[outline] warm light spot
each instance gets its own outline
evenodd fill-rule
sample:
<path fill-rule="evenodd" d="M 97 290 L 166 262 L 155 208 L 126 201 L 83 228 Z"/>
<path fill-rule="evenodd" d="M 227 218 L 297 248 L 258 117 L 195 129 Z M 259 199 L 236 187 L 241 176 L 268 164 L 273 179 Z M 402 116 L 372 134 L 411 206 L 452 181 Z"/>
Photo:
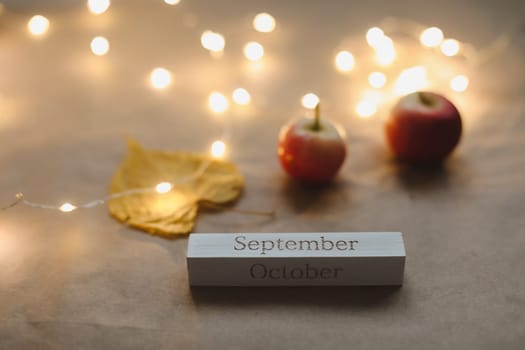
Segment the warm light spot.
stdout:
<path fill-rule="evenodd" d="M 357 104 L 356 108 L 356 112 L 360 117 L 365 118 L 369 117 L 373 115 L 377 112 L 377 104 L 370 100 L 362 100 Z"/>
<path fill-rule="evenodd" d="M 71 212 L 78 208 L 74 205 L 66 202 L 67 203 L 62 204 L 59 208 L 60 211 L 65 212 Z"/>
<path fill-rule="evenodd" d="M 151 72 L 150 76 L 150 80 L 152 85 L 155 89 L 164 89 L 168 87 L 171 83 L 172 78 L 171 74 L 167 69 L 163 68 L 156 68 Z"/>
<path fill-rule="evenodd" d="M 318 96 L 316 94 L 312 93 L 306 93 L 302 98 L 302 106 L 308 109 L 313 109 L 319 104 L 320 100 Z"/>
<path fill-rule="evenodd" d="M 354 67 L 355 65 L 355 61 L 354 57 L 350 52 L 346 51 L 341 51 L 336 55 L 335 59 L 335 63 L 336 69 L 340 72 L 347 72 L 351 71 Z"/>
<path fill-rule="evenodd" d="M 430 47 L 436 47 L 440 45 L 443 40 L 444 36 L 442 31 L 440 28 L 436 27 L 429 27 L 422 32 L 420 36 L 420 41 L 423 46 Z"/>
<path fill-rule="evenodd" d="M 179 4 L 181 0 L 164 0 L 165 3 L 171 5 L 175 5 Z"/>
<path fill-rule="evenodd" d="M 387 79 L 385 74 L 380 72 L 373 72 L 368 76 L 368 80 L 370 85 L 375 88 L 379 88 L 383 87 L 386 83 Z"/>
<path fill-rule="evenodd" d="M 366 35 L 366 39 L 368 43 L 371 47 L 375 48 L 380 45 L 383 40 L 385 36 L 383 30 L 377 27 L 373 27 L 368 30 Z"/>
<path fill-rule="evenodd" d="M 34 15 L 29 21 L 27 25 L 28 29 L 31 34 L 36 36 L 40 36 L 44 34 L 48 31 L 50 23 L 48 19 L 46 17 L 39 15 Z"/>
<path fill-rule="evenodd" d="M 224 37 L 220 34 L 212 31 L 206 30 L 201 36 L 201 43 L 204 48 L 210 51 L 215 52 L 219 52 L 224 50 L 225 45 L 225 41 Z"/>
<path fill-rule="evenodd" d="M 276 24 L 274 17 L 267 13 L 261 13 L 256 15 L 253 21 L 253 26 L 255 30 L 259 32 L 266 33 L 272 32 L 275 28 Z"/>
<path fill-rule="evenodd" d="M 225 111 L 229 108 L 229 103 L 227 98 L 222 94 L 218 92 L 212 92 L 209 97 L 208 100 L 209 107 L 213 112 L 217 113 L 221 113 Z"/>
<path fill-rule="evenodd" d="M 155 188 L 156 192 L 157 192 L 160 194 L 164 194 L 170 192 L 173 187 L 173 185 L 171 183 L 167 182 L 162 182 L 158 184 L 157 184 Z"/>
<path fill-rule="evenodd" d="M 92 14 L 99 15 L 107 11 L 107 10 L 110 6 L 110 0 L 88 0 L 87 5 L 89 10 Z"/>
<path fill-rule="evenodd" d="M 464 75 L 459 75 L 450 80 L 450 85 L 451 89 L 457 92 L 461 92 L 465 91 L 468 87 L 469 83 L 469 78 Z"/>
<path fill-rule="evenodd" d="M 91 50 L 95 55 L 100 56 L 107 54 L 110 48 L 109 42 L 105 37 L 99 36 L 93 39 L 90 44 Z"/>
<path fill-rule="evenodd" d="M 251 61 L 252 61 L 256 62 L 261 60 L 264 55 L 264 47 L 260 44 L 256 42 L 248 42 L 244 47 L 244 53 L 245 57 Z"/>
<path fill-rule="evenodd" d="M 458 41 L 454 39 L 446 39 L 441 43 L 441 47 L 440 47 L 443 54 L 450 57 L 458 54 L 460 49 L 460 45 Z"/>
<path fill-rule="evenodd" d="M 396 53 L 392 39 L 384 35 L 375 47 L 376 53 L 376 60 L 380 65 L 385 66 L 389 65 L 393 63 L 396 57 Z"/>
<path fill-rule="evenodd" d="M 415 66 L 402 71 L 399 76 L 395 83 L 394 89 L 395 93 L 399 95 L 403 95 L 411 93 L 422 89 L 428 86 L 427 71 L 425 67 L 421 66 Z"/>
<path fill-rule="evenodd" d="M 218 140 L 214 142 L 213 142 L 211 146 L 211 153 L 213 157 L 218 158 L 222 158 L 224 155 L 226 150 L 226 146 L 224 142 L 223 141 Z"/>
<path fill-rule="evenodd" d="M 248 105 L 251 101 L 251 97 L 249 93 L 246 89 L 242 88 L 238 88 L 233 91 L 232 98 L 235 103 L 239 105 Z"/>

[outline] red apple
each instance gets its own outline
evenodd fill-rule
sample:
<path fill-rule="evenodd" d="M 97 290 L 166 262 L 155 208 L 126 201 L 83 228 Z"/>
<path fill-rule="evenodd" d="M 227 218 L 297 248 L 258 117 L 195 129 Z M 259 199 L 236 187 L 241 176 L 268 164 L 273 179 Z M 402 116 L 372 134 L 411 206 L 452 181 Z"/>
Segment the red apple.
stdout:
<path fill-rule="evenodd" d="M 439 162 L 449 155 L 459 142 L 462 131 L 462 124 L 460 114 L 455 106 L 443 96 L 432 92 L 415 92 L 401 98 L 392 111 L 385 125 L 386 137 L 389 145 L 396 157 L 409 162 L 424 163 Z"/>
<path fill-rule="evenodd" d="M 285 171 L 292 177 L 304 183 L 319 184 L 329 182 L 336 174 L 343 163 L 346 156 L 346 149 L 344 131 L 329 121 L 319 119 L 319 104 L 316 108 L 315 118 L 308 118 L 306 117 L 295 120 L 282 127 L 279 137 L 278 154 L 281 164 Z"/>

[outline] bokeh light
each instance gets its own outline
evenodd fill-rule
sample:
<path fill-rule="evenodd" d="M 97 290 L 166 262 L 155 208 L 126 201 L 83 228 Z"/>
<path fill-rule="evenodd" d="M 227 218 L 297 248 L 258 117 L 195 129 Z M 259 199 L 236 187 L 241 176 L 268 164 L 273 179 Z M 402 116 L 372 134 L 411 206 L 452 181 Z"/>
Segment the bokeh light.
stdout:
<path fill-rule="evenodd" d="M 303 107 L 307 108 L 308 109 L 313 109 L 319 104 L 320 100 L 318 96 L 316 94 L 312 93 L 306 93 L 302 98 L 301 102 Z"/>
<path fill-rule="evenodd" d="M 242 88 L 238 88 L 234 90 L 232 94 L 232 98 L 235 103 L 239 105 L 246 105 L 250 104 L 251 100 L 251 96 L 249 92 L 246 89 Z"/>
<path fill-rule="evenodd" d="M 211 155 L 215 158 L 220 158 L 224 157 L 226 150 L 226 146 L 224 142 L 220 140 L 216 140 L 218 141 L 213 142 L 210 149 L 211 153 Z"/>
<path fill-rule="evenodd" d="M 394 46 L 393 40 L 387 36 L 383 36 L 374 48 L 375 48 L 376 52 L 376 59 L 377 63 L 383 66 L 387 66 L 393 63 L 396 57 L 396 52 Z"/>
<path fill-rule="evenodd" d="M 396 81 L 394 87 L 394 92 L 398 95 L 403 95 L 418 91 L 428 86 L 429 82 L 428 81 L 426 68 L 422 66 L 416 66 L 409 68 L 402 71 Z"/>
<path fill-rule="evenodd" d="M 155 188 L 156 192 L 160 193 L 161 194 L 167 193 L 172 190 L 173 186 L 171 183 L 167 182 L 162 182 L 158 184 L 157 184 Z"/>
<path fill-rule="evenodd" d="M 380 45 L 385 36 L 384 31 L 381 29 L 377 27 L 373 27 L 368 30 L 366 36 L 367 43 L 372 47 L 375 48 Z"/>
<path fill-rule="evenodd" d="M 452 57 L 458 54 L 460 50 L 460 44 L 457 40 L 453 39 L 445 39 L 441 44 L 440 49 L 441 47 L 441 52 L 446 56 Z"/>
<path fill-rule="evenodd" d="M 181 0 L 164 0 L 165 3 L 171 5 L 175 5 L 179 4 Z"/>
<path fill-rule="evenodd" d="M 224 50 L 225 44 L 225 40 L 224 38 L 221 34 L 208 30 L 201 35 L 201 43 L 204 48 L 210 51 L 215 52 L 219 52 Z"/>
<path fill-rule="evenodd" d="M 353 55 L 349 52 L 347 51 L 341 51 L 336 54 L 335 59 L 335 63 L 336 69 L 340 72 L 344 73 L 349 72 L 354 68 L 355 64 L 355 59 Z"/>
<path fill-rule="evenodd" d="M 358 115 L 362 118 L 366 118 L 370 117 L 376 113 L 377 111 L 377 105 L 374 101 L 368 100 L 361 100 L 357 105 L 355 110 Z"/>
<path fill-rule="evenodd" d="M 420 41 L 423 46 L 428 47 L 436 47 L 440 45 L 443 40 L 444 36 L 443 32 L 440 28 L 436 27 L 430 27 L 421 32 Z"/>
<path fill-rule="evenodd" d="M 110 0 L 88 0 L 87 5 L 89 10 L 92 14 L 99 15 L 107 11 L 110 6 Z"/>
<path fill-rule="evenodd" d="M 71 212 L 78 208 L 74 205 L 70 203 L 66 202 L 67 203 L 62 204 L 59 208 L 60 211 L 65 212 Z"/>
<path fill-rule="evenodd" d="M 387 82 L 387 78 L 385 74 L 381 72 L 373 72 L 368 76 L 368 80 L 370 85 L 375 88 L 379 88 L 383 87 L 386 83 Z"/>
<path fill-rule="evenodd" d="M 259 32 L 266 33 L 272 32 L 275 28 L 276 24 L 276 22 L 273 16 L 267 13 L 261 13 L 256 15 L 253 21 L 253 26 L 255 30 Z"/>
<path fill-rule="evenodd" d="M 106 38 L 101 36 L 97 36 L 92 40 L 90 45 L 92 53 L 98 56 L 102 56 L 107 54 L 110 48 L 110 46 L 109 42 Z"/>
<path fill-rule="evenodd" d="M 50 24 L 49 20 L 45 17 L 41 15 L 34 15 L 28 22 L 27 26 L 30 33 L 35 36 L 42 36 L 48 31 Z"/>
<path fill-rule="evenodd" d="M 244 46 L 244 50 L 243 51 L 246 58 L 251 61 L 255 62 L 259 61 L 263 58 L 264 54 L 264 48 L 260 43 L 254 42 L 249 42 Z"/>
<path fill-rule="evenodd" d="M 222 113 L 229 109 L 229 102 L 227 98 L 222 94 L 218 92 L 212 92 L 209 96 L 208 101 L 209 109 L 216 113 Z"/>
<path fill-rule="evenodd" d="M 451 89 L 457 92 L 463 92 L 468 88 L 469 82 L 469 78 L 464 75 L 458 75 L 451 79 L 450 84 Z"/>
<path fill-rule="evenodd" d="M 172 77 L 171 73 L 167 69 L 159 67 L 160 68 L 155 68 L 150 74 L 150 79 L 152 86 L 156 89 L 164 89 L 168 87 L 171 83 L 172 79 Z"/>

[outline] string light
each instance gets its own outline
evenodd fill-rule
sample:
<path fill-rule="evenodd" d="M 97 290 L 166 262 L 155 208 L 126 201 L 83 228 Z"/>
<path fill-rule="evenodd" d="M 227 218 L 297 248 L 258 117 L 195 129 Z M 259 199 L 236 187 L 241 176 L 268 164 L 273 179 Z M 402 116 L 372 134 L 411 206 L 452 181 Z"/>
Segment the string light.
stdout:
<path fill-rule="evenodd" d="M 376 59 L 377 63 L 383 66 L 389 65 L 393 63 L 396 57 L 396 53 L 392 39 L 386 36 L 383 36 L 374 48 L 375 48 L 376 52 Z"/>
<path fill-rule="evenodd" d="M 107 54 L 110 48 L 110 46 L 109 42 L 106 38 L 101 36 L 97 36 L 92 40 L 90 45 L 92 53 L 98 56 L 102 56 Z"/>
<path fill-rule="evenodd" d="M 374 101 L 368 100 L 361 100 L 357 105 L 355 110 L 358 115 L 363 118 L 367 118 L 373 115 L 377 112 L 377 105 Z"/>
<path fill-rule="evenodd" d="M 157 184 L 155 188 L 156 192 L 160 194 L 164 194 L 169 192 L 172 190 L 173 186 L 173 184 L 169 182 L 162 182 L 158 184 Z"/>
<path fill-rule="evenodd" d="M 216 140 L 218 141 L 213 142 L 210 149 L 211 153 L 211 155 L 215 158 L 220 158 L 224 157 L 226 150 L 226 146 L 224 142 L 220 140 Z"/>
<path fill-rule="evenodd" d="M 74 205 L 70 203 L 67 202 L 63 204 L 59 207 L 59 210 L 66 213 L 71 212 L 77 209 L 78 208 Z"/>
<path fill-rule="evenodd" d="M 110 6 L 110 0 L 88 0 L 87 4 L 88 8 L 89 11 L 93 14 L 98 15 L 102 14 L 107 11 Z"/>
<path fill-rule="evenodd" d="M 275 28 L 276 26 L 276 22 L 273 16 L 267 13 L 261 13 L 256 15 L 253 21 L 253 26 L 255 30 L 259 32 L 266 33 L 272 32 Z"/>
<path fill-rule="evenodd" d="M 451 89 L 457 92 L 464 92 L 468 87 L 469 83 L 469 79 L 464 75 L 458 75 L 451 79 L 450 84 Z"/>
<path fill-rule="evenodd" d="M 385 74 L 380 72 L 373 72 L 368 76 L 368 80 L 370 85 L 375 88 L 379 88 L 383 87 L 386 83 L 387 79 Z"/>
<path fill-rule="evenodd" d="M 181 0 L 164 0 L 165 3 L 171 5 L 175 5 L 179 4 Z"/>
<path fill-rule="evenodd" d="M 162 182 L 153 187 L 147 188 L 138 188 L 112 194 L 105 197 L 81 204 L 74 204 L 67 202 L 60 205 L 53 205 L 37 203 L 26 200 L 21 192 L 16 195 L 16 201 L 0 209 L 4 210 L 12 207 L 20 203 L 31 207 L 56 210 L 66 213 L 74 211 L 80 208 L 91 208 L 103 204 L 112 199 L 143 193 L 168 193 L 177 184 L 192 180 L 202 175 L 210 163 L 205 161 L 195 173 L 173 182 Z M 376 52 L 376 57 L 379 64 L 386 65 L 390 64 L 397 58 L 393 40 L 386 35 L 379 27 L 369 28 L 366 37 L 367 42 Z M 429 84 L 425 67 L 418 66 L 403 70 L 395 82 L 394 91 L 398 94 L 403 94 L 422 89 Z M 422 45 L 426 47 L 439 47 L 444 56 L 455 56 L 460 52 L 462 43 L 454 39 L 444 39 L 442 30 L 433 26 L 420 33 L 419 38 Z M 223 52 L 225 45 L 224 37 L 218 33 L 207 31 L 201 35 L 201 42 L 204 48 L 213 52 Z M 163 89 L 171 84 L 171 73 L 164 68 L 156 68 L 151 73 L 150 77 L 153 87 L 157 89 Z M 38 15 L 31 18 L 27 24 L 28 29 L 31 34 L 37 36 L 43 35 L 48 31 L 50 24 L 49 20 L 43 16 Z M 369 117 L 377 113 L 379 101 L 365 97 L 355 107 L 356 112 L 361 118 Z M 351 71 L 355 64 L 355 57 L 348 51 L 340 51 L 335 58 L 335 64 L 338 71 L 343 72 Z M 270 14 L 260 14 L 254 18 L 253 25 L 256 30 L 262 32 L 272 32 L 275 28 L 275 20 Z M 210 109 L 218 113 L 226 111 L 229 107 L 229 101 L 224 95 L 214 92 L 209 97 Z M 260 43 L 250 42 L 244 47 L 244 53 L 247 58 L 253 61 L 259 61 L 264 55 L 264 48 Z M 105 37 L 95 37 L 91 43 L 91 50 L 96 55 L 105 55 L 109 49 L 109 43 Z M 457 75 L 450 80 L 449 85 L 453 91 L 462 92 L 468 88 L 469 80 L 465 75 Z M 91 13 L 98 14 L 104 13 L 110 6 L 110 0 L 90 0 L 87 5 Z M 250 94 L 244 88 L 239 88 L 233 91 L 232 98 L 236 104 L 249 104 L 251 100 Z M 370 85 L 377 88 L 383 87 L 386 83 L 386 76 L 380 72 L 372 72 L 368 78 Z M 225 141 L 219 140 L 212 143 L 210 150 L 213 157 L 223 157 L 226 151 Z M 319 99 L 313 92 L 302 97 L 302 103 L 304 107 L 313 109 L 319 103 Z M 167 4 L 174 5 L 178 4 L 181 0 L 164 0 Z M 416 37 L 418 34 L 410 33 Z"/>
<path fill-rule="evenodd" d="M 316 94 L 312 93 L 306 93 L 302 98 L 302 106 L 308 109 L 313 109 L 319 104 L 320 100 L 318 96 Z"/>
<path fill-rule="evenodd" d="M 425 67 L 421 66 L 416 66 L 403 70 L 395 82 L 394 91 L 397 95 L 403 95 L 411 93 L 422 89 L 428 86 L 427 71 Z"/>
<path fill-rule="evenodd" d="M 234 90 L 232 94 L 232 98 L 235 103 L 239 105 L 248 105 L 251 101 L 251 96 L 247 90 L 243 88 L 238 88 Z"/>
<path fill-rule="evenodd" d="M 428 47 L 436 47 L 440 45 L 443 40 L 444 36 L 443 32 L 440 28 L 436 27 L 429 27 L 422 32 L 420 36 L 420 41 L 423 46 Z"/>
<path fill-rule="evenodd" d="M 171 84 L 172 78 L 171 74 L 167 69 L 159 67 L 160 68 L 155 68 L 150 74 L 150 81 L 153 87 L 160 90 L 165 89 Z"/>
<path fill-rule="evenodd" d="M 452 57 L 458 54 L 460 50 L 460 45 L 458 41 L 454 39 L 445 39 L 441 44 L 440 48 L 442 53 L 446 56 Z"/>
<path fill-rule="evenodd" d="M 256 42 L 248 42 L 244 47 L 244 54 L 247 59 L 254 62 L 260 61 L 263 58 L 264 54 L 264 48 L 260 43 Z"/>
<path fill-rule="evenodd" d="M 49 20 L 45 17 L 41 15 L 34 15 L 28 22 L 27 26 L 30 33 L 35 36 L 42 36 L 48 31 L 50 24 Z"/>
<path fill-rule="evenodd" d="M 377 27 L 373 27 L 368 30 L 366 34 L 366 39 L 368 44 L 373 48 L 377 48 L 381 43 L 385 36 L 384 31 L 381 29 Z"/>
<path fill-rule="evenodd" d="M 220 34 L 209 30 L 207 30 L 201 34 L 201 45 L 206 49 L 212 52 L 220 52 L 224 50 L 225 45 L 225 41 L 224 37 Z"/>
<path fill-rule="evenodd" d="M 347 51 L 339 51 L 335 57 L 335 63 L 336 69 L 340 72 L 344 73 L 349 72 L 354 69 L 355 63 L 355 59 L 353 55 L 349 52 Z"/>
<path fill-rule="evenodd" d="M 213 112 L 218 113 L 222 113 L 229 109 L 229 102 L 227 98 L 222 94 L 218 92 L 212 92 L 209 96 L 208 101 L 209 107 Z"/>

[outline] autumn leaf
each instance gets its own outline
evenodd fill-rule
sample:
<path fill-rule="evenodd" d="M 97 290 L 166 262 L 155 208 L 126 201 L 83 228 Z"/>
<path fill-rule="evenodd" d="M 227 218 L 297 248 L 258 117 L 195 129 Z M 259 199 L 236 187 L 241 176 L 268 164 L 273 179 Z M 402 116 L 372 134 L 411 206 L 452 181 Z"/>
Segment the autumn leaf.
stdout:
<path fill-rule="evenodd" d="M 184 152 L 169 152 L 144 149 L 136 140 L 128 140 L 128 154 L 113 176 L 110 188 L 110 193 L 118 196 L 109 201 L 109 210 L 112 216 L 122 222 L 150 233 L 169 236 L 188 233 L 193 229 L 197 215 L 199 205 L 205 202 L 219 205 L 234 201 L 240 194 L 244 184 L 244 179 L 233 163 L 222 160 L 218 160 L 202 155 Z M 152 189 L 161 182 L 168 182 L 173 184 L 172 190 L 166 193 L 161 194 L 154 191 L 141 191 L 140 189 Z M 136 192 L 119 197 L 119 193 L 136 190 Z"/>

